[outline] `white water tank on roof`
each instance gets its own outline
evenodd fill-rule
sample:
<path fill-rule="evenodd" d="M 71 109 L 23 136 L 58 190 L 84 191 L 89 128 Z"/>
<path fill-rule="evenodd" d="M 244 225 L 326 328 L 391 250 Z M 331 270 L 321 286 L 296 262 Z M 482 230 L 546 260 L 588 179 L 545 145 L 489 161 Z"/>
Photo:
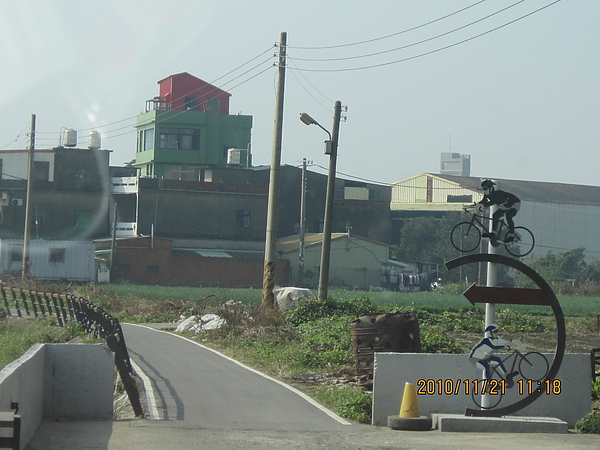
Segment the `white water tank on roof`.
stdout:
<path fill-rule="evenodd" d="M 73 129 L 65 129 L 64 131 L 63 138 L 63 142 L 64 146 L 69 147 L 75 147 L 77 144 L 77 131 Z"/>
<path fill-rule="evenodd" d="M 241 153 L 240 149 L 230 148 L 227 153 L 227 165 L 232 165 L 239 166 L 241 162 Z"/>
<path fill-rule="evenodd" d="M 97 131 L 90 131 L 88 137 L 88 148 L 94 150 L 100 149 L 101 145 L 101 134 Z"/>

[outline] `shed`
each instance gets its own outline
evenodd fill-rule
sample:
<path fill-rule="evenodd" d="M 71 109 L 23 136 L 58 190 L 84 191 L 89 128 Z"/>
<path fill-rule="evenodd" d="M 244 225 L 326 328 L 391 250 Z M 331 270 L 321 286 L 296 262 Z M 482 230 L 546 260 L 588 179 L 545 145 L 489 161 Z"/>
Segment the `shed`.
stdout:
<path fill-rule="evenodd" d="M 366 289 L 383 287 L 383 266 L 388 263 L 389 245 L 367 239 L 348 233 L 332 233 L 330 262 L 329 281 L 329 286 Z M 323 237 L 323 233 L 315 233 L 305 235 L 304 256 L 304 280 L 307 286 L 313 287 L 317 285 L 320 265 L 320 259 Z M 299 246 L 299 235 L 294 235 L 278 239 L 277 249 L 290 263 L 291 282 L 295 284 L 298 274 Z"/>
<path fill-rule="evenodd" d="M 31 240 L 29 248 L 29 256 L 30 264 L 29 273 L 32 278 L 43 280 L 61 280 L 91 282 L 95 280 L 95 249 L 93 241 L 39 240 Z M 20 274 L 22 269 L 23 251 L 23 240 L 17 239 L 0 239 L 0 274 Z"/>

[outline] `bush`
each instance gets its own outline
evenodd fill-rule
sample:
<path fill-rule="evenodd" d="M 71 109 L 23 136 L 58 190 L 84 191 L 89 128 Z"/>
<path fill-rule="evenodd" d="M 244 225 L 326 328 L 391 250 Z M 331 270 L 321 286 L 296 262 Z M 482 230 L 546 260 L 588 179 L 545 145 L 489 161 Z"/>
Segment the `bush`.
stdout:
<path fill-rule="evenodd" d="M 587 433 L 600 434 L 600 411 L 592 411 L 582 418 L 575 423 L 575 429 L 580 431 L 583 433 Z"/>
<path fill-rule="evenodd" d="M 504 309 L 496 312 L 496 321 L 500 330 L 503 332 L 511 333 L 524 332 L 544 332 L 547 328 L 544 322 L 540 318 L 529 314 L 525 314 L 509 309 Z"/>
<path fill-rule="evenodd" d="M 321 402 L 337 410 L 338 415 L 347 419 L 362 423 L 371 423 L 372 399 L 371 394 L 358 387 L 317 386 L 310 389 L 315 398 Z"/>
<path fill-rule="evenodd" d="M 354 318 L 377 311 L 378 307 L 374 304 L 366 297 L 362 297 L 357 299 L 339 300 L 329 299 L 325 300 L 311 299 L 302 299 L 297 307 L 291 309 L 286 315 L 286 319 L 289 324 L 293 326 L 297 326 L 304 323 L 313 321 L 331 316 L 345 316 Z"/>
<path fill-rule="evenodd" d="M 421 341 L 421 346 L 424 353 L 463 353 L 462 347 L 439 326 L 420 327 Z"/>
<path fill-rule="evenodd" d="M 299 325 L 297 330 L 301 339 L 298 347 L 301 353 L 299 356 L 304 366 L 308 368 L 324 368 L 339 365 L 350 365 L 354 363 L 354 356 L 352 350 L 352 343 L 350 323 L 347 317 L 340 317 L 332 316 Z"/>

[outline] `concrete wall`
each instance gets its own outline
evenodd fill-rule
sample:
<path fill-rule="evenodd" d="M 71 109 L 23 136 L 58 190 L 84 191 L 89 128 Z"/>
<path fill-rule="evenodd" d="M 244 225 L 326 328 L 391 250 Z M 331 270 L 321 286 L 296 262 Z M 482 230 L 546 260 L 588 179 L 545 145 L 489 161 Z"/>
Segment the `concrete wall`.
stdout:
<path fill-rule="evenodd" d="M 113 414 L 114 366 L 114 355 L 105 345 L 67 344 L 37 344 L 32 347 L 20 358 L 9 364 L 0 371 L 0 411 L 10 411 L 11 402 L 18 402 L 19 406 L 18 412 L 21 416 L 21 442 L 23 448 L 30 441 L 44 418 L 111 419 Z"/>
<path fill-rule="evenodd" d="M 113 415 L 114 368 L 114 355 L 105 345 L 69 344 L 46 344 L 46 357 L 44 375 L 44 416 L 49 417 L 110 419 Z"/>
<path fill-rule="evenodd" d="M 0 411 L 11 411 L 11 402 L 19 402 L 19 413 L 22 417 L 21 426 L 21 442 L 24 446 L 34 435 L 44 416 L 44 370 L 46 357 L 44 344 L 36 344 L 27 351 L 23 356 L 4 367 L 0 373 Z"/>
<path fill-rule="evenodd" d="M 405 382 L 415 383 L 419 387 L 418 380 L 452 380 L 452 385 L 457 386 L 456 380 L 472 382 L 473 380 L 482 378 L 481 371 L 472 364 L 466 355 L 398 353 L 375 353 L 375 360 L 373 399 L 373 425 L 386 426 L 388 416 L 399 414 Z M 534 416 L 553 417 L 566 421 L 571 428 L 575 422 L 591 411 L 591 367 L 589 354 L 567 354 L 564 358 L 556 379 L 560 381 L 560 395 L 544 394 L 532 404 L 515 414 L 519 416 Z M 470 395 L 466 395 L 463 383 L 457 395 L 434 394 L 417 395 L 418 404 L 420 415 L 425 416 L 435 413 L 463 414 L 466 408 L 477 408 Z M 507 391 L 498 407 L 506 406 L 514 403 L 520 399 L 517 386 Z M 545 354 L 551 364 L 553 354 Z"/>

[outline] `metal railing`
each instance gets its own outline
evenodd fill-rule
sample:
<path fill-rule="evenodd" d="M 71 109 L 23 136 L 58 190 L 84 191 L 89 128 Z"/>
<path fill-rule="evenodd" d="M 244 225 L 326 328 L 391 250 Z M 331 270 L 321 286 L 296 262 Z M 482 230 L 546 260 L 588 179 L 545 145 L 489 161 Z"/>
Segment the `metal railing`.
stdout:
<path fill-rule="evenodd" d="M 105 340 L 108 347 L 115 355 L 115 364 L 120 376 L 135 414 L 138 418 L 144 415 L 138 391 L 133 377 L 134 373 L 125 342 L 121 326 L 118 320 L 86 299 L 69 294 L 50 293 L 5 286 L 0 286 L 3 303 L 8 315 L 15 314 L 19 317 L 27 316 L 44 317 L 53 317 L 59 326 L 65 326 L 68 322 L 76 320 L 88 334 Z"/>

